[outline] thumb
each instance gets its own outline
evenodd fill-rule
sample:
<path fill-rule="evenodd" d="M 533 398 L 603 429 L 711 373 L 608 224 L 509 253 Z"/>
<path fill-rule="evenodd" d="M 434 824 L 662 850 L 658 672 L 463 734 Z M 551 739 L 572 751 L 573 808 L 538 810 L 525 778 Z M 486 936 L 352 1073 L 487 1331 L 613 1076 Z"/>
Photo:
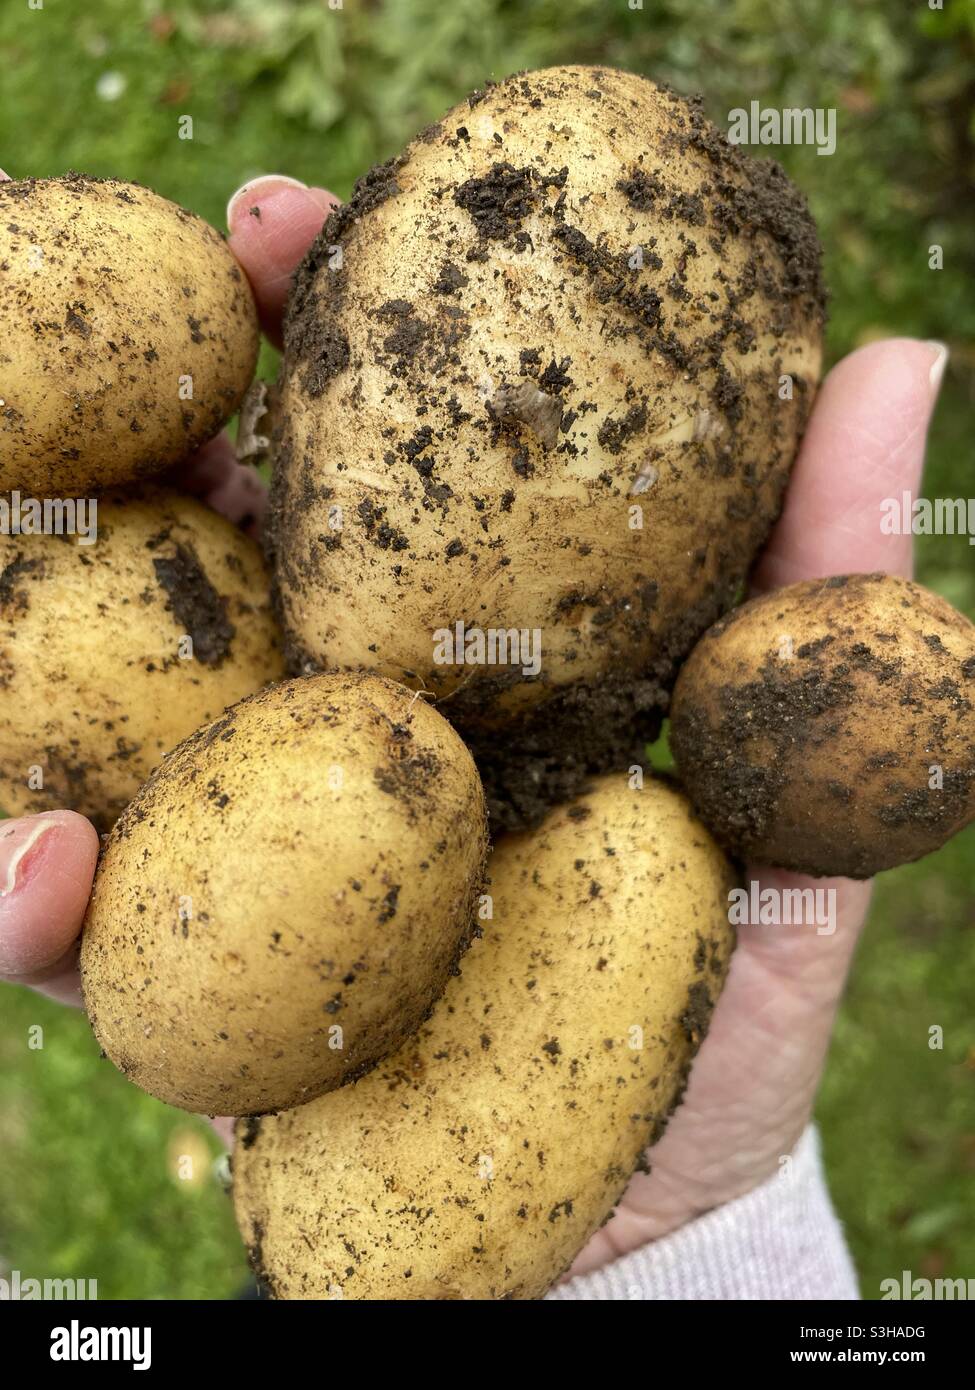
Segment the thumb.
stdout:
<path fill-rule="evenodd" d="M 936 402 L 948 353 L 943 344 L 891 338 L 857 350 L 834 367 L 820 389 L 789 488 L 785 508 L 752 579 L 759 592 L 813 577 L 878 570 L 909 575 L 912 570 L 912 536 L 884 536 L 879 525 L 883 499 L 917 489 L 923 468 L 926 433 Z M 818 879 L 757 867 L 746 871 L 746 882 L 756 884 L 756 894 L 770 888 L 781 902 L 817 901 L 833 907 L 835 932 L 817 921 L 803 928 L 772 931 L 753 921 L 740 934 L 740 948 L 755 952 L 769 967 L 800 971 L 822 971 L 824 988 L 838 995 L 869 903 L 870 885 L 842 879 Z"/>
<path fill-rule="evenodd" d="M 793 981 L 800 980 L 807 1000 L 815 999 L 816 1005 L 836 1003 L 842 990 L 844 980 L 870 901 L 873 883 L 842 878 L 816 878 L 766 866 L 747 866 L 744 873 L 744 889 L 748 896 L 748 919 L 738 927 L 738 949 L 751 955 L 771 974 L 781 974 Z M 775 922 L 764 922 L 764 904 L 775 905 Z"/>
<path fill-rule="evenodd" d="M 12 982 L 37 986 L 42 992 L 66 1002 L 79 1002 L 79 993 L 75 967 L 77 940 L 90 894 L 99 848 L 99 837 L 90 822 L 75 812 L 60 810 L 0 822 L 0 976 Z"/>
<path fill-rule="evenodd" d="M 917 490 L 922 472 L 927 428 L 936 403 L 948 353 L 943 344 L 895 338 L 873 343 L 850 354 L 833 368 L 821 386 L 787 492 L 784 510 L 753 577 L 755 590 L 765 591 L 809 578 L 878 571 L 910 576 L 912 536 L 888 536 L 881 531 L 882 502 Z"/>

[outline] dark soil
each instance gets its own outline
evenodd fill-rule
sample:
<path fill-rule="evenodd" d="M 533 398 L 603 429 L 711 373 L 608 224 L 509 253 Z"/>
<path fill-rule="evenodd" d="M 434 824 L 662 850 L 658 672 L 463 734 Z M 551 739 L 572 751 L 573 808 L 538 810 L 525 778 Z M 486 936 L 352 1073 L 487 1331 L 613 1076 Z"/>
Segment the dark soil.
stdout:
<path fill-rule="evenodd" d="M 192 639 L 194 657 L 205 665 L 218 667 L 230 652 L 235 629 L 227 614 L 225 599 L 215 590 L 192 547 L 177 543 L 172 557 L 155 557 L 153 563 L 158 582 L 168 595 L 167 606 Z"/>
<path fill-rule="evenodd" d="M 632 764 L 645 765 L 646 747 L 659 733 L 666 696 L 652 680 L 620 677 L 592 688 L 578 683 L 568 686 L 532 713 L 500 729 L 486 729 L 465 722 L 463 711 L 445 704 L 444 711 L 454 720 L 475 758 L 485 789 L 492 833 L 530 828 L 538 824 L 553 805 L 568 801 L 585 791 L 592 777 L 608 770 L 624 771 Z"/>

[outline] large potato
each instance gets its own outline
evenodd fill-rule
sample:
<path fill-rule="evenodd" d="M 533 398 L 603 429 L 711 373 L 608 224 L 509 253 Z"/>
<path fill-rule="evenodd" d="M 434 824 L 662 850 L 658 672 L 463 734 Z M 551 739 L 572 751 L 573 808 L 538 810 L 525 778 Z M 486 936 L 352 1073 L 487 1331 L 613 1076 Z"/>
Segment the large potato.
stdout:
<path fill-rule="evenodd" d="M 823 307 L 817 235 L 803 200 L 776 164 L 752 161 L 705 121 L 698 107 L 640 77 L 603 68 L 567 67 L 513 77 L 464 102 L 359 183 L 349 204 L 332 215 L 297 276 L 288 319 L 273 504 L 273 548 L 283 616 L 296 667 L 367 668 L 432 692 L 489 764 L 505 749 L 513 754 L 497 795 L 510 821 L 530 820 L 545 802 L 570 791 L 582 772 L 640 744 L 681 660 L 704 629 L 729 607 L 776 514 L 819 373 Z M 521 725 L 501 739 L 492 726 L 517 714 Z M 528 633 L 531 649 L 511 653 L 506 639 Z"/>
<path fill-rule="evenodd" d="M 33 534 L 0 535 L 0 806 L 10 815 L 63 807 L 75 809 L 106 829 L 168 750 L 231 703 L 283 674 L 279 635 L 271 612 L 268 581 L 259 548 L 226 520 L 198 502 L 168 490 L 147 487 L 138 493 L 110 495 L 98 500 L 96 539 L 89 545 L 82 536 Z"/>
<path fill-rule="evenodd" d="M 682 776 L 699 812 L 720 840 L 740 856 L 813 874 L 863 878 L 933 851 L 975 817 L 975 626 L 938 596 L 903 578 L 871 573 L 803 582 L 747 603 L 706 633 L 683 668 L 674 693 L 671 740 Z"/>
<path fill-rule="evenodd" d="M 616 1204 L 647 1145 L 657 1139 L 682 1092 L 688 1066 L 708 1026 L 732 945 L 727 895 L 735 882 L 728 863 L 678 792 L 657 781 L 631 792 L 622 778 L 604 778 L 590 794 L 551 814 L 538 831 L 502 840 L 490 862 L 493 916 L 421 1032 L 359 1083 L 284 1115 L 240 1125 L 234 1161 L 234 1204 L 255 1268 L 278 1297 L 380 1299 L 537 1298 L 555 1281 Z"/>
<path fill-rule="evenodd" d="M 88 491 L 161 472 L 214 435 L 237 408 L 253 376 L 258 346 L 256 311 L 246 278 L 218 233 L 204 221 L 144 187 L 122 181 L 69 174 L 63 177 L 0 182 L 0 490 L 18 489 L 35 496 L 87 495 Z"/>
<path fill-rule="evenodd" d="M 449 723 L 409 691 L 375 676 L 309 677 L 274 686 L 239 703 L 172 752 L 117 823 L 101 860 L 83 933 L 81 963 L 86 1006 L 101 1047 L 131 1080 L 162 1099 L 191 1110 L 239 1115 L 296 1105 L 361 1074 L 416 1030 L 441 992 L 471 934 L 486 845 L 483 795 L 471 757 Z"/>

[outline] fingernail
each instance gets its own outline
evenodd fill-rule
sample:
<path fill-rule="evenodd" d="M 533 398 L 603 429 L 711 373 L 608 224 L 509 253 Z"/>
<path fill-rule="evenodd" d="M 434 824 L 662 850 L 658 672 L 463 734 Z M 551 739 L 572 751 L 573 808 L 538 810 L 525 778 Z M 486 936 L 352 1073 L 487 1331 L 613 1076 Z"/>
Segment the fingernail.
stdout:
<path fill-rule="evenodd" d="M 57 812 L 11 819 L 0 823 L 0 898 L 6 898 L 29 882 L 38 861 L 32 852 L 43 837 L 58 827 Z"/>
<path fill-rule="evenodd" d="M 943 343 L 936 340 L 929 340 L 926 345 L 933 350 L 934 356 L 929 371 L 929 376 L 932 392 L 937 393 L 940 387 L 949 355 L 949 348 Z"/>
<path fill-rule="evenodd" d="M 308 189 L 306 184 L 289 176 L 273 174 L 261 176 L 249 181 L 240 187 L 231 197 L 228 202 L 226 216 L 228 228 L 232 230 L 233 219 L 243 205 L 248 204 L 252 207 L 258 206 L 262 197 L 266 197 L 275 187 L 288 186 L 300 189 Z"/>

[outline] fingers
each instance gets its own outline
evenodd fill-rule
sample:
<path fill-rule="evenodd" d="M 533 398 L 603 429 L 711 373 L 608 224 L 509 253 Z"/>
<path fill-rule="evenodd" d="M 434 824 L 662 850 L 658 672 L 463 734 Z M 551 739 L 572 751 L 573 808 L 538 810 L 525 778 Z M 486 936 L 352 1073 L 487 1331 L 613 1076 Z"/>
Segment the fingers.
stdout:
<path fill-rule="evenodd" d="M 267 509 L 267 491 L 255 469 L 237 461 L 232 442 L 226 434 L 221 434 L 172 471 L 167 477 L 173 486 L 200 499 L 250 535 L 256 538 Z"/>
<path fill-rule="evenodd" d="M 911 574 L 912 537 L 884 535 L 881 531 L 881 504 L 885 498 L 900 498 L 904 490 L 916 494 L 923 466 L 925 439 L 947 357 L 944 345 L 907 339 L 893 339 L 868 345 L 845 358 L 829 373 L 820 390 L 790 484 L 784 510 L 754 576 L 754 588 L 761 592 L 805 579 L 845 573 L 883 571 L 907 575 Z"/>
<path fill-rule="evenodd" d="M 246 184 L 231 197 L 227 211 L 230 247 L 247 274 L 255 294 L 263 329 L 272 342 L 280 346 L 282 317 L 293 273 L 320 230 L 328 214 L 340 200 L 323 188 L 310 188 L 296 180 L 280 175 L 267 175 Z"/>
<path fill-rule="evenodd" d="M 753 578 L 753 587 L 762 592 L 808 578 L 855 572 L 885 571 L 909 576 L 912 571 L 912 535 L 885 535 L 881 529 L 881 502 L 919 490 L 926 437 L 947 357 L 944 345 L 894 338 L 864 347 L 841 361 L 826 378 L 818 396 L 787 495 L 786 506 Z M 744 882 L 779 905 L 779 925 L 764 925 L 754 918 L 739 930 L 739 950 L 764 971 L 780 975 L 795 1008 L 811 1001 L 815 1020 L 810 1019 L 808 1044 L 825 1047 L 832 1016 L 870 900 L 870 884 L 841 879 L 816 879 L 755 865 L 747 869 Z M 803 905 L 800 925 L 782 925 L 782 910 L 787 902 Z"/>
<path fill-rule="evenodd" d="M 0 976 L 14 982 L 34 985 L 53 997 L 76 1003 L 79 997 L 75 968 L 76 944 L 91 889 L 100 843 L 94 827 L 83 817 L 71 811 L 57 811 L 0 822 Z"/>
<path fill-rule="evenodd" d="M 229 244 L 251 282 L 265 334 L 280 347 L 282 317 L 293 274 L 338 199 L 325 189 L 311 188 L 285 175 L 268 175 L 250 182 L 233 194 L 228 205 Z M 198 497 L 253 536 L 257 536 L 267 508 L 267 493 L 255 469 L 237 462 L 230 439 L 221 434 L 170 475 L 174 485 Z"/>
<path fill-rule="evenodd" d="M 783 973 L 785 987 L 818 1006 L 833 1004 L 838 1000 L 853 951 L 869 906 L 873 883 L 840 878 L 815 878 L 769 867 L 749 866 L 745 871 L 744 884 L 758 908 L 738 930 L 738 949 L 756 958 L 770 973 Z M 775 924 L 762 923 L 762 902 L 775 909 Z"/>
<path fill-rule="evenodd" d="M 234 1131 L 236 1122 L 234 1117 L 212 1117 L 210 1123 L 229 1151 L 234 1148 Z"/>

